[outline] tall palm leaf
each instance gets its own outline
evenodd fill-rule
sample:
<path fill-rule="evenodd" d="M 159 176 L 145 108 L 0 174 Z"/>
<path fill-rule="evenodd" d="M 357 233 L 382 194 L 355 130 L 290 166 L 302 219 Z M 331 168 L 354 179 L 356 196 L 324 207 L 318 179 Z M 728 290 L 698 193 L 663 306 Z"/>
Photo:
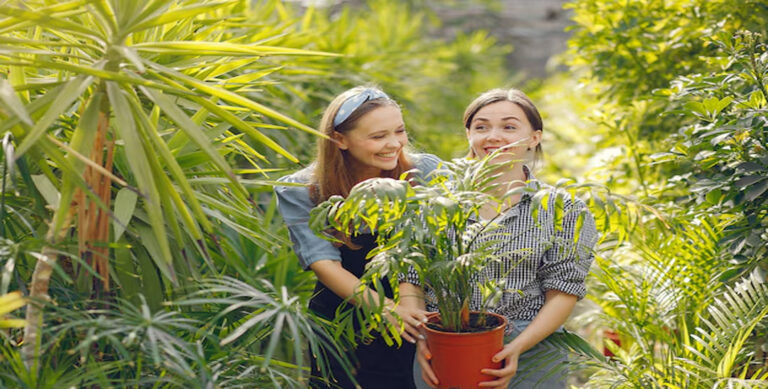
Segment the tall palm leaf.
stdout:
<path fill-rule="evenodd" d="M 17 156 L 31 155 L 44 175 L 56 185 L 58 198 L 46 236 L 47 246 L 43 249 L 30 284 L 30 297 L 45 300 L 56 254 L 55 250 L 74 222 L 79 227 L 79 254 L 94 268 L 105 292 L 110 288 L 109 245 L 118 233 L 110 237 L 110 215 L 121 214 L 117 230 L 129 226 L 140 239 L 132 239 L 140 248 L 126 259 L 146 255 L 168 281 L 178 283 L 178 262 L 195 250 L 205 258 L 204 233 L 214 230 L 208 205 L 222 195 L 235 200 L 228 205 L 246 212 L 250 205 L 248 191 L 231 167 L 233 154 L 244 155 L 249 162 L 265 158 L 249 153 L 252 149 L 231 146 L 234 139 L 244 135 L 295 162 L 295 157 L 259 131 L 257 122 L 273 122 L 318 135 L 314 130 L 244 95 L 226 81 L 231 72 L 248 73 L 249 66 L 263 58 L 327 54 L 286 47 L 272 47 L 249 39 L 248 1 L 151 0 L 139 3 L 127 0 L 75 0 L 62 3 L 48 0 L 6 2 L 0 5 L 1 63 L 9 67 L 8 81 L 16 93 L 3 93 L 1 133 L 10 130 L 18 141 Z M 35 304 L 28 309 L 24 354 L 29 361 L 39 344 L 38 333 L 42 311 Z M 112 208 L 113 186 L 136 193 L 125 195 Z M 222 178 L 214 184 L 194 182 L 200 176 Z M 268 73 L 249 76 L 252 81 Z M 82 274 L 87 288 L 90 278 Z"/>

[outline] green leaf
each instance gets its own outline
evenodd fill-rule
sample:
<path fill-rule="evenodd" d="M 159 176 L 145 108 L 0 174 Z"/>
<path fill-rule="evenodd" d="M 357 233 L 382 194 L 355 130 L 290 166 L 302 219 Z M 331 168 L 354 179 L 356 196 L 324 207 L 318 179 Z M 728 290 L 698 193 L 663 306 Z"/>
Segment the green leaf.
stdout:
<path fill-rule="evenodd" d="M 712 97 L 704 100 L 703 105 L 705 109 L 708 116 L 713 119 L 716 116 L 732 102 L 733 98 L 729 96 L 722 99 L 718 99 L 717 97 Z"/>
<path fill-rule="evenodd" d="M 153 264 L 152 258 L 149 256 L 146 247 L 138 247 L 132 251 L 135 253 L 138 264 L 138 275 L 140 276 L 142 289 L 141 294 L 146 297 L 147 302 L 153 312 L 161 309 L 164 298 L 163 287 L 163 283 L 156 270 L 156 262 Z M 151 236 L 151 232 L 147 235 Z"/>
<path fill-rule="evenodd" d="M 133 107 L 134 112 L 144 130 L 149 140 L 153 145 L 155 151 L 159 153 L 159 156 L 171 173 L 177 185 L 179 185 L 186 199 L 189 203 L 198 220 L 206 231 L 211 232 L 213 227 L 206 216 L 205 216 L 197 197 L 177 160 L 176 160 L 166 144 L 158 133 L 156 117 L 158 117 L 160 110 L 158 105 L 153 108 L 153 121 L 143 112 L 142 105 L 137 95 L 133 94 L 129 100 Z M 181 204 L 177 204 L 183 216 L 187 215 L 186 205 Z M 195 233 L 196 239 L 199 234 Z M 195 228 L 196 224 L 192 223 Z"/>
<path fill-rule="evenodd" d="M 284 47 L 241 44 L 219 42 L 187 41 L 165 41 L 163 42 L 151 42 L 134 44 L 133 47 L 140 51 L 154 52 L 169 55 L 197 55 L 238 56 L 251 56 L 256 55 L 260 56 L 277 55 L 327 56 L 337 57 L 341 54 Z"/>
<path fill-rule="evenodd" d="M 45 133 L 54 121 L 58 119 L 61 114 L 70 109 L 75 100 L 81 96 L 83 92 L 93 81 L 92 77 L 79 76 L 70 80 L 63 89 L 57 96 L 43 116 L 25 137 L 17 149 L 17 157 L 23 154 L 39 140 Z"/>
<path fill-rule="evenodd" d="M 51 16 L 53 13 L 48 10 L 38 11 L 28 10 L 0 5 L 0 15 L 7 15 L 20 21 L 33 22 L 38 25 L 57 28 L 62 30 L 66 30 L 84 35 L 98 41 L 104 43 L 104 40 L 98 35 L 94 34 L 94 30 L 80 24 L 71 21 L 67 19 Z M 79 5 L 79 9 L 78 13 L 83 13 L 87 12 L 84 6 L 88 1 L 77 1 L 68 3 L 68 6 Z"/>
<path fill-rule="evenodd" d="M 55 185 L 44 175 L 32 175 L 32 178 L 37 189 L 51 208 L 58 209 L 59 205 L 60 194 Z"/>
<path fill-rule="evenodd" d="M 144 207 L 148 215 L 150 224 L 154 233 L 153 240 L 157 246 L 151 257 L 167 278 L 176 283 L 175 275 L 172 265 L 172 256 L 167 238 L 162 209 L 160 203 L 159 192 L 152 176 L 151 169 L 148 162 L 148 158 L 155 158 L 153 154 L 148 154 L 142 143 L 142 138 L 136 128 L 136 124 L 125 96 L 116 83 L 107 81 L 107 92 L 115 114 L 115 124 L 124 143 L 126 157 L 144 198 Z"/>
<path fill-rule="evenodd" d="M 206 13 L 224 6 L 237 3 L 233 1 L 224 1 L 220 2 L 199 4 L 183 8 L 178 8 L 173 10 L 160 13 L 152 17 L 142 19 L 136 24 L 127 27 L 127 33 L 131 33 L 150 28 L 176 22 L 182 20 L 192 20 L 195 16 Z M 157 2 L 161 4 L 162 2 Z"/>
<path fill-rule="evenodd" d="M 719 204 L 722 194 L 722 192 L 720 188 L 713 190 L 709 191 L 706 195 L 706 201 L 710 204 L 715 205 Z"/>
<path fill-rule="evenodd" d="M 117 194 L 114 203 L 113 237 L 113 241 L 118 241 L 124 232 L 127 225 L 129 224 L 137 203 L 138 195 L 133 191 L 127 188 L 122 188 Z"/>
<path fill-rule="evenodd" d="M 161 240 L 157 239 L 157 235 L 151 227 L 141 224 L 136 224 L 135 228 L 139 236 L 141 244 L 147 251 L 149 253 L 149 257 L 165 277 L 175 282 L 175 273 L 170 265 L 166 261 L 166 255 L 162 246 Z M 167 241 L 164 235 L 163 240 Z"/>
<path fill-rule="evenodd" d="M 756 183 L 750 187 L 747 191 L 744 198 L 748 201 L 753 201 L 762 195 L 768 188 L 768 178 L 763 177 L 765 178 L 761 181 Z"/>
<path fill-rule="evenodd" d="M 751 107 L 755 109 L 759 109 L 765 106 L 766 104 L 766 96 L 764 96 L 761 90 L 755 90 L 751 95 L 749 101 Z"/>
<path fill-rule="evenodd" d="M 753 175 L 751 176 L 745 176 L 740 178 L 735 182 L 735 186 L 740 189 L 742 189 L 766 178 L 764 175 Z"/>
<path fill-rule="evenodd" d="M 190 99 L 204 107 L 209 111 L 229 123 L 236 128 L 240 130 L 287 158 L 294 163 L 299 163 L 298 159 L 291 154 L 277 143 L 235 115 L 211 101 L 207 99 L 190 96 Z M 171 80 L 166 81 L 179 88 L 184 88 L 183 86 Z"/>
<path fill-rule="evenodd" d="M 201 81 L 176 71 L 164 67 L 157 64 L 152 63 L 147 65 L 158 70 L 164 73 L 169 74 L 194 88 L 231 103 L 237 104 L 274 119 L 293 126 L 301 130 L 323 138 L 328 138 L 325 134 L 319 132 L 312 128 L 258 103 L 237 94 Z"/>
<path fill-rule="evenodd" d="M 239 183 L 230 166 L 213 146 L 212 143 L 199 127 L 175 104 L 170 101 L 166 96 L 156 91 L 146 88 L 140 88 L 144 94 L 157 104 L 166 115 L 172 120 L 208 155 L 211 160 L 220 170 L 228 176 L 235 189 L 241 190 L 241 193 L 247 196 L 247 191 Z"/>
<path fill-rule="evenodd" d="M 11 114 L 16 115 L 16 117 L 24 123 L 31 127 L 35 125 L 26 110 L 23 103 L 19 98 L 10 82 L 4 79 L 0 79 L 0 100 L 8 109 Z"/>
<path fill-rule="evenodd" d="M 134 49 L 130 47 L 123 46 L 119 46 L 113 46 L 113 50 L 114 49 L 130 62 L 134 65 L 139 73 L 144 73 L 146 70 L 143 63 L 141 59 Z"/>
<path fill-rule="evenodd" d="M 141 277 L 136 270 L 132 257 L 130 247 L 125 240 L 119 241 L 119 247 L 114 248 L 114 261 L 113 267 L 117 281 L 122 291 L 121 295 L 125 298 L 136 304 L 140 303 L 138 296 L 140 294 L 148 294 L 148 291 L 143 290 L 141 283 Z M 149 271 L 149 269 L 144 269 L 144 271 Z"/>

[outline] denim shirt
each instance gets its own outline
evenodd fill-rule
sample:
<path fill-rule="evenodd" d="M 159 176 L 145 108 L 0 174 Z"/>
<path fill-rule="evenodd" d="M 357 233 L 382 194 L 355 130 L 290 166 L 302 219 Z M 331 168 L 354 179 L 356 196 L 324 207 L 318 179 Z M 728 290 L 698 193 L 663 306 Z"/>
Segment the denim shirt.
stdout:
<path fill-rule="evenodd" d="M 324 259 L 341 261 L 340 250 L 330 242 L 315 234 L 308 225 L 310 212 L 316 205 L 310 200 L 309 185 L 303 186 L 275 186 L 274 190 L 277 196 L 279 210 L 288 228 L 293 247 L 302 267 L 306 270 L 312 263 Z M 417 176 L 424 177 L 437 168 L 442 161 L 436 156 L 429 154 L 411 154 L 410 158 L 414 166 L 419 172 Z M 307 184 L 311 183 L 314 164 L 295 173 L 282 177 L 277 181 L 289 183 Z"/>

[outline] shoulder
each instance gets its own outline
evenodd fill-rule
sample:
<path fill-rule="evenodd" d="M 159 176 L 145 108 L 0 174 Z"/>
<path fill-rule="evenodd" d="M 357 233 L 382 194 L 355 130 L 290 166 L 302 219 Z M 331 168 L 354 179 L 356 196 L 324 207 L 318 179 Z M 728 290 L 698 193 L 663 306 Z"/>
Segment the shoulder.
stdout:
<path fill-rule="evenodd" d="M 308 184 L 311 182 L 313 169 L 313 165 L 302 169 L 291 174 L 280 177 L 277 181 L 281 183 L 296 184 Z M 278 184 L 277 186 L 282 186 Z"/>
<path fill-rule="evenodd" d="M 583 200 L 570 191 L 557 187 L 551 185 L 534 178 L 526 183 L 526 191 L 531 198 L 538 198 L 540 202 L 546 200 L 548 213 L 554 212 L 555 207 L 559 207 L 567 211 L 575 210 L 582 211 L 588 211 L 588 208 L 584 200 Z"/>
<path fill-rule="evenodd" d="M 443 161 L 439 158 L 433 154 L 421 153 L 414 153 L 409 155 L 415 169 L 419 170 L 422 176 L 425 176 L 435 170 Z"/>
<path fill-rule="evenodd" d="M 312 166 L 310 166 L 291 174 L 278 178 L 278 183 L 274 185 L 274 190 L 281 200 L 286 201 L 286 200 L 291 201 L 311 204 L 308 187 L 312 180 Z"/>

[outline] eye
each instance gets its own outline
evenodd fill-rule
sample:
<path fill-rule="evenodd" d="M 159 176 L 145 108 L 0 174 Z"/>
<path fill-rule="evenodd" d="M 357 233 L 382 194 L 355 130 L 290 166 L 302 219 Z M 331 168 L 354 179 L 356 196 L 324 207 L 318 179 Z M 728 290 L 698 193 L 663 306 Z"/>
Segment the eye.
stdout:
<path fill-rule="evenodd" d="M 378 135 L 375 135 L 371 137 L 374 139 L 382 139 L 386 136 L 382 134 Z"/>
<path fill-rule="evenodd" d="M 488 128 L 484 125 L 478 125 L 473 128 L 478 131 L 483 131 L 487 129 Z"/>
<path fill-rule="evenodd" d="M 396 133 L 401 134 L 406 133 L 406 129 L 405 128 L 401 128 L 397 130 L 396 129 Z"/>
<path fill-rule="evenodd" d="M 514 130 L 517 128 L 513 125 L 505 125 L 504 129 L 507 130 Z"/>

